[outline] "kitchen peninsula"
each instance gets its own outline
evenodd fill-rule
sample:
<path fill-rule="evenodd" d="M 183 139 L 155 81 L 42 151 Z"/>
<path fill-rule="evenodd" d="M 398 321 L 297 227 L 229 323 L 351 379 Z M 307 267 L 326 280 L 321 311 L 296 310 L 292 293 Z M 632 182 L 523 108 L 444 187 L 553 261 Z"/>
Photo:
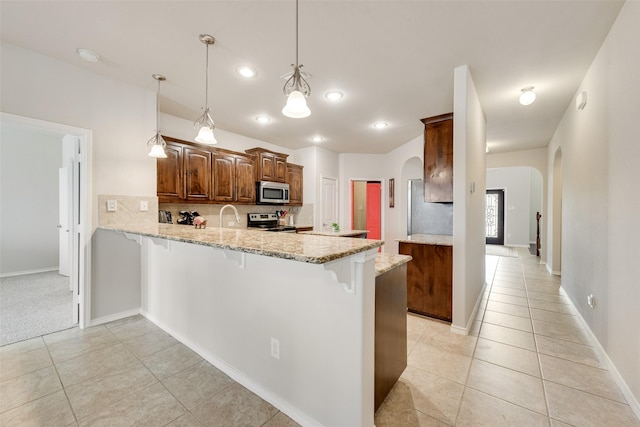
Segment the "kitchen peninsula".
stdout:
<path fill-rule="evenodd" d="M 343 238 L 339 239 L 309 235 L 211 227 L 203 229 L 167 224 L 120 225 L 100 226 L 99 232 L 134 241 L 140 245 L 141 281 L 140 312 L 244 386 L 269 401 L 302 425 L 315 426 L 373 426 L 374 402 L 374 322 L 377 249 L 383 241 Z"/>

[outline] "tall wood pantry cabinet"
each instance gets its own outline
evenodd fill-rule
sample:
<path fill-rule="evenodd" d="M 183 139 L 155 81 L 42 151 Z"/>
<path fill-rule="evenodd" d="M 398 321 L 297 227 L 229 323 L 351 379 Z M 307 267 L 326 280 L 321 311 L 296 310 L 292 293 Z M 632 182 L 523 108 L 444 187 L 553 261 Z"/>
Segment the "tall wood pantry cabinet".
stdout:
<path fill-rule="evenodd" d="M 442 115 L 421 119 L 425 126 L 424 135 L 424 198 L 425 202 L 453 202 L 453 113 L 449 113 Z"/>

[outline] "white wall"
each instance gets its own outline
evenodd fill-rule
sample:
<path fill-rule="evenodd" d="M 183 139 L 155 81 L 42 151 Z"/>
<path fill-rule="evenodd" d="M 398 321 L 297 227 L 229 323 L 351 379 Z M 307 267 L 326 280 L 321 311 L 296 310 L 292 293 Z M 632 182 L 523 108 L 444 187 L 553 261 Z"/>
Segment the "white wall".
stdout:
<path fill-rule="evenodd" d="M 481 293 L 485 284 L 485 213 L 486 167 L 485 156 L 486 134 L 486 122 L 468 66 L 459 66 L 454 71 L 454 215 L 453 238 L 453 311 L 452 330 L 466 333 L 470 329 L 475 308 L 479 302 Z"/>
<path fill-rule="evenodd" d="M 548 245 L 546 241 L 547 235 L 547 228 L 551 222 L 551 211 L 547 211 L 548 178 L 547 167 L 547 148 L 523 150 L 518 151 L 501 153 L 491 153 L 486 156 L 486 161 L 487 169 L 503 167 L 520 166 L 528 166 L 536 170 L 541 176 L 541 204 L 537 207 L 537 211 L 541 212 L 542 217 L 540 221 L 541 233 L 541 263 L 547 262 L 548 250 Z"/>
<path fill-rule="evenodd" d="M 155 128 L 155 86 L 147 90 L 109 79 L 74 66 L 4 42 L 1 46 L 2 54 L 0 84 L 2 90 L 1 109 L 4 112 L 92 130 L 93 170 L 91 188 L 94 196 L 98 194 L 111 194 L 156 196 L 156 161 L 147 156 L 148 149 L 146 143 Z M 96 197 L 93 202 L 93 227 L 97 222 Z M 95 63 L 96 68 L 107 65 Z"/>
<path fill-rule="evenodd" d="M 3 123 L 1 127 L 0 146 L 0 275 L 16 274 L 58 269 L 59 242 L 58 237 L 58 171 L 62 164 L 62 135 L 35 129 L 24 128 L 11 124 Z"/>
<path fill-rule="evenodd" d="M 637 89 L 640 85 L 640 55 L 636 54 L 640 38 L 640 2 L 626 2 L 579 88 L 577 93 L 587 91 L 588 102 L 584 111 L 577 110 L 573 101 L 568 107 L 549 145 L 548 158 L 548 170 L 553 172 L 553 160 L 558 148 L 562 149 L 562 285 L 625 381 L 635 400 L 636 414 L 640 414 L 640 334 L 636 331 L 640 321 L 640 287 L 637 282 L 640 277 L 640 228 L 637 223 L 640 216 L 640 198 L 637 194 L 637 184 L 640 180 L 638 132 L 637 122 L 640 115 L 640 102 Z M 586 303 L 589 293 L 595 296 L 596 306 L 592 310 Z M 549 205 L 553 203 L 552 196 L 548 194 Z"/>
<path fill-rule="evenodd" d="M 486 169 L 486 185 L 488 190 L 497 189 L 504 189 L 505 198 L 504 201 L 504 213 L 505 229 L 504 244 L 511 246 L 519 246 L 528 247 L 530 238 L 531 191 L 531 168 L 527 167 L 509 167 L 503 168 Z"/>

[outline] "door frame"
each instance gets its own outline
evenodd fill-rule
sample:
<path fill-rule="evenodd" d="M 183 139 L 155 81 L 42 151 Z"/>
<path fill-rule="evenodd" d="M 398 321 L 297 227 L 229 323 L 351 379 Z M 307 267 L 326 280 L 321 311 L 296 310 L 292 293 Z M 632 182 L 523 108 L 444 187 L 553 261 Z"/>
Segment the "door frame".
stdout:
<path fill-rule="evenodd" d="M 74 288 L 74 300 L 78 301 L 77 306 L 73 308 L 78 319 L 78 326 L 82 329 L 90 325 L 91 281 L 91 247 L 90 242 L 92 227 L 92 186 L 91 179 L 92 165 L 91 161 L 92 157 L 92 130 L 17 115 L 8 113 L 0 112 L 0 123 L 4 122 L 20 126 L 58 133 L 62 135 L 70 135 L 78 138 L 78 151 L 74 160 L 77 180 L 74 184 L 78 190 L 78 197 L 74 199 L 74 215 L 72 226 L 73 241 L 72 256 L 72 278 L 75 274 L 76 278 L 72 284 Z"/>
<path fill-rule="evenodd" d="M 349 180 L 349 207 L 348 218 L 351 224 L 353 217 L 353 201 L 354 197 L 353 190 L 353 182 L 379 182 L 381 186 L 380 213 L 380 230 L 381 240 L 384 240 L 385 232 L 385 200 L 388 200 L 389 178 L 363 178 L 351 177 Z"/>
<path fill-rule="evenodd" d="M 505 202 L 505 189 L 487 189 L 485 195 L 488 194 L 498 194 L 498 237 L 492 238 L 485 236 L 486 244 L 500 245 L 504 245 L 505 223 L 505 208 L 504 210 Z M 486 205 L 485 207 L 485 227 L 486 225 Z"/>

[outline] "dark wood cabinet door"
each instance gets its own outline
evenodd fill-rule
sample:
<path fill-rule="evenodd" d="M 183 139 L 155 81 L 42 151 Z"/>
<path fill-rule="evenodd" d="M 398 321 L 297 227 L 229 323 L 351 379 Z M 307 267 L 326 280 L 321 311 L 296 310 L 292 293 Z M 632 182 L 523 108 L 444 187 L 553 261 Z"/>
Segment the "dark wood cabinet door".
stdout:
<path fill-rule="evenodd" d="M 183 162 L 183 146 L 178 144 L 168 143 L 165 149 L 167 158 L 161 158 L 157 159 L 157 195 L 160 199 L 165 198 L 184 198 Z"/>
<path fill-rule="evenodd" d="M 213 200 L 219 202 L 231 202 L 235 201 L 235 185 L 236 179 L 235 160 L 235 156 L 231 154 L 215 153 L 213 156 L 213 170 L 214 174 L 213 179 Z"/>
<path fill-rule="evenodd" d="M 186 187 L 186 200 L 210 200 L 211 196 L 211 152 L 192 147 L 184 147 L 184 163 Z"/>
<path fill-rule="evenodd" d="M 287 154 L 279 153 L 257 147 L 252 149 L 244 150 L 247 154 L 256 156 L 256 179 L 260 180 L 286 183 L 286 178 Z"/>
<path fill-rule="evenodd" d="M 255 203 L 256 180 L 255 173 L 255 162 L 253 157 L 236 155 L 235 158 L 235 175 L 236 201 L 244 203 Z"/>
<path fill-rule="evenodd" d="M 428 118 L 422 120 L 425 125 L 424 138 L 424 194 L 425 202 L 453 202 L 453 114 L 446 114 L 444 115 Z"/>
<path fill-rule="evenodd" d="M 290 200 L 289 205 L 298 206 L 303 206 L 303 167 L 299 165 L 288 163 L 286 167 L 287 173 L 286 177 L 286 181 L 290 187 Z"/>
<path fill-rule="evenodd" d="M 409 255 L 413 258 L 407 265 L 407 306 L 410 311 L 447 321 L 452 321 L 452 246 L 447 246 L 400 242 L 399 247 L 399 253 Z"/>
<path fill-rule="evenodd" d="M 274 158 L 274 181 L 279 182 L 286 182 L 286 178 L 287 166 L 286 158 L 276 155 Z"/>

